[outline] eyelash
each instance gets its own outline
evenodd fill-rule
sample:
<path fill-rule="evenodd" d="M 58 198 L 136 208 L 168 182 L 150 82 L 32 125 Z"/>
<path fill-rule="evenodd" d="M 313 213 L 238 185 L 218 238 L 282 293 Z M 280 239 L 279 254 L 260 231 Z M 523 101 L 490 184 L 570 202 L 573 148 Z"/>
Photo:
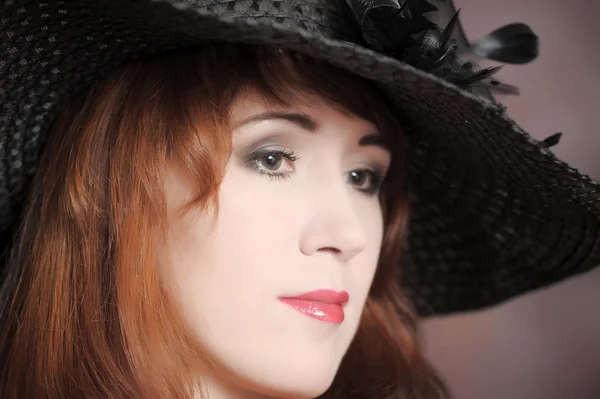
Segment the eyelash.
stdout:
<path fill-rule="evenodd" d="M 299 159 L 294 153 L 293 151 L 285 150 L 268 150 L 256 152 L 250 155 L 247 162 L 248 166 L 258 172 L 259 174 L 268 176 L 271 179 L 281 179 L 290 178 L 290 173 L 279 173 L 266 170 L 260 165 L 260 161 L 270 156 L 279 157 L 283 157 L 293 162 Z M 368 196 L 373 196 L 379 193 L 383 179 L 383 172 L 377 169 L 372 170 L 370 169 L 358 169 L 351 172 L 367 172 L 371 174 L 371 187 L 368 189 L 358 189 L 356 190 Z"/>

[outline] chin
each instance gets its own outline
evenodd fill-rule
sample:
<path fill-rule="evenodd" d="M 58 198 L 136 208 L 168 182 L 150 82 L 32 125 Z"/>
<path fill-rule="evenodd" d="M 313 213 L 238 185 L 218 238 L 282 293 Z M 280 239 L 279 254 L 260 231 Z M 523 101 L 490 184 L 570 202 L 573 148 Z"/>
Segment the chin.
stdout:
<path fill-rule="evenodd" d="M 260 393 L 262 393 L 270 397 L 275 397 L 283 399 L 313 399 L 323 394 L 331 385 L 333 379 L 324 382 L 320 381 L 312 381 L 302 384 L 295 382 L 283 385 L 279 382 L 274 386 Z"/>
<path fill-rule="evenodd" d="M 333 382 L 337 371 L 337 367 L 330 367 L 328 370 L 323 367 L 310 367 L 308 363 L 305 367 L 284 367 L 274 370 L 270 373 L 263 369 L 260 377 L 255 379 L 253 390 L 257 391 L 267 396 L 285 399 L 312 399 L 321 395 L 328 390 Z"/>

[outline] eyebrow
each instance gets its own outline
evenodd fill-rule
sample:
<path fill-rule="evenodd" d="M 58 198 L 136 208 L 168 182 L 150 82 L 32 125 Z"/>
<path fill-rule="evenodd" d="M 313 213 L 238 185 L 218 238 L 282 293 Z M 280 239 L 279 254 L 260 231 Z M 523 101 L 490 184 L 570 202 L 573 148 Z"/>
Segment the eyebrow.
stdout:
<path fill-rule="evenodd" d="M 236 124 L 234 128 L 238 128 L 244 125 L 256 123 L 269 120 L 284 120 L 292 123 L 312 133 L 316 133 L 320 126 L 318 122 L 305 113 L 283 112 L 278 112 L 274 111 L 257 114 L 244 119 Z M 385 142 L 381 134 L 375 132 L 364 135 L 359 141 L 359 146 L 377 146 L 389 151 L 390 151 L 390 147 Z"/>

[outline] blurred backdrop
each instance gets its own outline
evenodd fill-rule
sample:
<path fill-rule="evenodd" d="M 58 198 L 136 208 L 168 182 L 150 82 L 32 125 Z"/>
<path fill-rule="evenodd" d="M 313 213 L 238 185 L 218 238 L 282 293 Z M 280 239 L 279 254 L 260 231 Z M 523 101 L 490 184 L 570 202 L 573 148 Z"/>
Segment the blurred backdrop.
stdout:
<path fill-rule="evenodd" d="M 543 290 L 519 298 L 482 312 L 426 320 L 423 325 L 428 355 L 443 375 L 457 399 L 600 399 L 600 268 Z M 461 9 L 461 19 L 468 37 L 474 41 L 506 23 L 525 22 L 540 36 L 540 57 L 532 64 L 521 66 L 506 66 L 498 75 L 504 81 L 520 88 L 521 96 L 501 98 L 501 102 L 508 106 L 508 114 L 536 138 L 543 139 L 556 132 L 563 132 L 562 140 L 553 150 L 559 157 L 600 181 L 600 0 L 454 0 L 456 6 Z"/>

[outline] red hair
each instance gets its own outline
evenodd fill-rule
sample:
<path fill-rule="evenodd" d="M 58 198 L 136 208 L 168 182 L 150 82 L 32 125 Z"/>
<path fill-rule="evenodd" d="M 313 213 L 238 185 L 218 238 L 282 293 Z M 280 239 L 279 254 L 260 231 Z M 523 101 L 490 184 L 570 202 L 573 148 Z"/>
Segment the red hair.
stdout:
<path fill-rule="evenodd" d="M 330 389 L 322 398 L 445 398 L 448 392 L 420 352 L 415 314 L 399 288 L 400 247 L 408 214 L 402 166 L 404 146 L 398 122 L 385 96 L 370 82 L 296 54 L 272 48 L 207 43 L 196 49 L 157 56 L 119 69 L 65 106 L 56 122 L 30 190 L 28 201 L 7 265 L 8 272 L 2 288 L 3 308 L 0 327 L 0 397 L 5 398 L 190 398 L 194 389 L 194 378 L 200 367 L 214 366 L 193 335 L 179 309 L 161 288 L 157 246 L 166 241 L 167 221 L 163 185 L 164 174 L 170 161 L 176 159 L 185 169 L 197 191 L 183 212 L 212 205 L 218 208 L 216 196 L 231 149 L 229 113 L 233 100 L 244 90 L 256 90 L 275 103 L 294 104 L 300 91 L 319 95 L 345 111 L 376 123 L 394 150 L 394 163 L 381 197 L 386 223 L 379 265 L 356 338 L 352 344 Z"/>

